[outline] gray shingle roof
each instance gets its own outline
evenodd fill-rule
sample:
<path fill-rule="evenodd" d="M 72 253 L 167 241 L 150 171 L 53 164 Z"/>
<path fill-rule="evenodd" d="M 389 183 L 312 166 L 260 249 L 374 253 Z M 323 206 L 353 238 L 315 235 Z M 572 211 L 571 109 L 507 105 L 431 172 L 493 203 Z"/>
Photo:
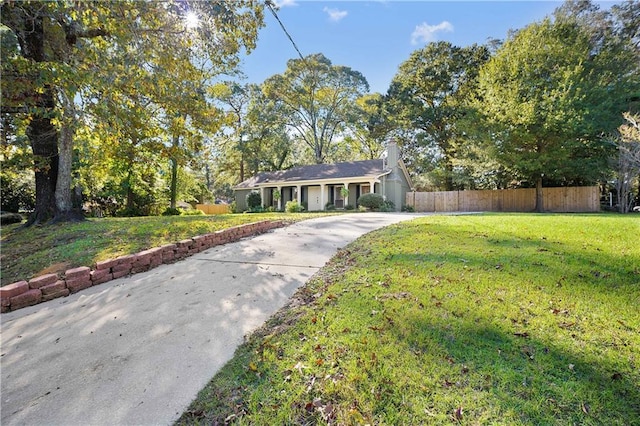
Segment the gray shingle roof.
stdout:
<path fill-rule="evenodd" d="M 383 168 L 383 159 L 370 160 L 338 163 L 332 164 L 322 164 L 303 166 L 298 167 L 287 170 L 268 172 L 262 172 L 240 183 L 236 188 L 240 189 L 245 188 L 252 188 L 264 183 L 283 183 L 299 181 L 309 181 L 327 179 L 333 179 L 363 177 L 372 178 L 380 176 L 386 172 Z"/>

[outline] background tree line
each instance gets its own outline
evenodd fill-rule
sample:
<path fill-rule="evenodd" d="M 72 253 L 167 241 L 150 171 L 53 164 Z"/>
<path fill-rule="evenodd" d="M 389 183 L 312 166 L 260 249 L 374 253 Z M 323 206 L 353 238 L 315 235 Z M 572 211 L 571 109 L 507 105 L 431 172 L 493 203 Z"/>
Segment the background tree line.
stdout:
<path fill-rule="evenodd" d="M 446 42 L 429 43 L 401 64 L 386 94 L 371 93 L 361 72 L 333 63 L 321 53 L 290 60 L 284 73 L 270 77 L 260 85 L 242 83 L 239 56 L 254 47 L 264 8 L 258 1 L 194 2 L 187 11 L 181 2 L 144 2 L 92 3 L 63 1 L 2 4 L 2 92 L 2 210 L 35 207 L 31 223 L 75 218 L 82 201 L 101 205 L 110 214 L 155 214 L 180 200 L 191 201 L 230 196 L 232 186 L 260 171 L 283 169 L 303 164 L 378 158 L 388 137 L 396 139 L 404 151 L 408 167 L 420 189 L 440 190 L 609 184 L 616 188 L 622 212 L 638 201 L 638 112 L 640 96 L 640 4 L 629 0 L 603 11 L 589 1 L 568 1 L 546 19 L 510 33 L 505 40 L 491 40 L 485 45 L 458 47 Z M 189 12 L 200 15 L 198 26 L 188 26 Z M 539 197 L 538 210 L 545 209 Z"/>

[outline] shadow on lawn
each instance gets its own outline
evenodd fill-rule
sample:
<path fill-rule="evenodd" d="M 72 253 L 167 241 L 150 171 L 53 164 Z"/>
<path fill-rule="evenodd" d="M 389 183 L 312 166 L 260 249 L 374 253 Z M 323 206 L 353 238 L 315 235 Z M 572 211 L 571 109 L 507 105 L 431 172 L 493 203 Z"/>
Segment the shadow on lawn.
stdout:
<path fill-rule="evenodd" d="M 640 303 L 640 293 L 637 288 L 637 284 L 640 280 L 640 251 L 627 254 L 624 258 L 618 254 L 607 254 L 599 249 L 597 241 L 579 248 L 571 247 L 567 242 L 548 240 L 542 235 L 539 239 L 527 238 L 496 230 L 490 231 L 491 236 L 481 231 L 469 233 L 470 242 L 460 240 L 460 230 L 453 226 L 437 224 L 408 224 L 407 227 L 415 226 L 417 235 L 426 229 L 429 235 L 437 235 L 441 240 L 450 239 L 450 244 L 445 252 L 433 252 L 427 244 L 419 252 L 407 253 L 403 247 L 393 247 L 389 250 L 390 260 L 416 266 L 417 262 L 435 263 L 448 262 L 459 265 L 463 263 L 469 268 L 475 267 L 489 271 L 498 270 L 542 282 L 548 277 L 558 277 L 558 285 L 584 286 L 592 290 L 607 292 L 613 289 L 630 291 L 635 300 L 629 302 Z"/>
<path fill-rule="evenodd" d="M 640 424 L 640 389 L 637 382 L 627 374 L 615 370 L 615 366 L 596 363 L 583 354 L 567 352 L 554 345 L 543 342 L 530 337 L 507 332 L 489 324 L 461 324 L 454 321 L 436 323 L 417 315 L 409 315 L 399 320 L 394 330 L 399 350 L 408 350 L 420 355 L 422 345 L 427 339 L 432 358 L 434 345 L 440 348 L 441 364 L 447 366 L 438 392 L 449 392 L 449 387 L 462 398 L 461 403 L 467 421 L 496 421 L 496 415 L 504 414 L 507 423 L 514 420 L 527 424 L 612 424 L 627 425 Z M 493 413 L 484 413 L 488 406 L 495 409 Z M 399 330 L 413 329 L 408 335 Z M 459 372 L 456 377 L 451 371 Z"/>

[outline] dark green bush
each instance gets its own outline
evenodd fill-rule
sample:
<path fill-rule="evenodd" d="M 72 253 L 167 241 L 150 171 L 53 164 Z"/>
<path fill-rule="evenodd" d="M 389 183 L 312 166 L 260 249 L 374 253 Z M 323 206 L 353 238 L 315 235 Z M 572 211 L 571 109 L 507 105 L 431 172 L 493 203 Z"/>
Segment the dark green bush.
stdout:
<path fill-rule="evenodd" d="M 353 210 L 356 208 L 353 205 L 349 204 L 348 203 L 345 207 L 345 210 L 351 211 L 349 210 Z"/>
<path fill-rule="evenodd" d="M 395 204 L 391 201 L 384 201 L 382 206 L 379 209 L 379 211 L 384 212 L 391 212 L 395 211 Z"/>
<path fill-rule="evenodd" d="M 373 210 L 379 210 L 383 206 L 384 202 L 382 195 L 374 193 L 368 193 L 363 195 L 358 198 L 358 204 L 363 207 Z"/>
<path fill-rule="evenodd" d="M 262 201 L 260 193 L 255 191 L 251 191 L 253 192 L 248 193 L 246 197 L 246 204 L 250 211 L 256 211 L 260 208 L 262 207 Z"/>
<path fill-rule="evenodd" d="M 6 212 L 2 211 L 4 212 L 0 212 L 0 223 L 1 225 L 5 225 L 22 222 L 23 218 L 21 214 L 10 212 Z"/>
<path fill-rule="evenodd" d="M 404 212 L 415 212 L 415 210 L 414 206 L 409 205 L 405 205 L 400 209 Z"/>
<path fill-rule="evenodd" d="M 325 206 L 325 210 L 330 211 L 336 210 L 336 206 L 332 203 L 331 202 L 327 202 Z"/>
<path fill-rule="evenodd" d="M 163 213 L 162 211 L 162 216 L 166 216 L 181 215 L 182 213 L 183 212 L 179 209 L 175 208 L 172 208 L 168 207 Z"/>
<path fill-rule="evenodd" d="M 27 179 L 23 179 L 12 174 L 4 172 L 0 174 L 0 186 L 2 189 L 2 195 L 0 198 L 0 209 L 3 211 L 16 213 L 20 211 L 32 211 L 35 207 L 35 184 Z"/>

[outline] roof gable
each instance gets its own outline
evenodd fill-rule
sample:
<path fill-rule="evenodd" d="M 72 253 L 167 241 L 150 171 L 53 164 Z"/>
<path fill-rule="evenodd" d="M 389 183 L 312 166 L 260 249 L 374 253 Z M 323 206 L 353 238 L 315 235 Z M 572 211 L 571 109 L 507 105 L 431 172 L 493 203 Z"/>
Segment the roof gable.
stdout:
<path fill-rule="evenodd" d="M 240 189 L 245 188 L 252 188 L 267 183 L 308 181 L 330 179 L 365 177 L 377 177 L 388 171 L 383 168 L 383 159 L 377 159 L 375 160 L 369 160 L 337 163 L 331 164 L 318 164 L 305 166 L 301 166 L 286 170 L 259 173 L 251 178 L 240 183 L 236 188 Z"/>

